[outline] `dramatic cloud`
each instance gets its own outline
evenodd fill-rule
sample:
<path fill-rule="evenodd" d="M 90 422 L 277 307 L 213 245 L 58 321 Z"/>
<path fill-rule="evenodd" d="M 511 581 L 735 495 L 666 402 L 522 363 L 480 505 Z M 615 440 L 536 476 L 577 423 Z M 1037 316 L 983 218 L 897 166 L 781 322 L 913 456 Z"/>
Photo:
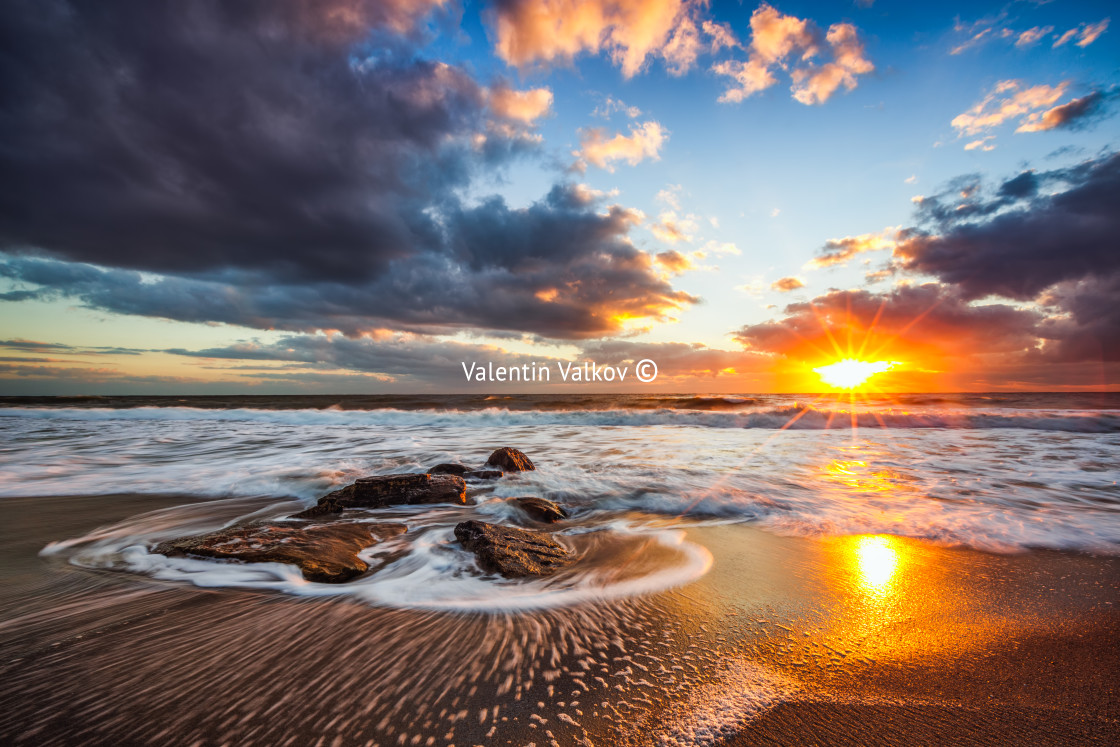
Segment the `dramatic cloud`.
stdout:
<path fill-rule="evenodd" d="M 37 247 L 55 256 L 160 272 L 197 271 L 212 267 L 266 268 L 271 272 L 309 278 L 368 278 L 383 270 L 389 260 L 436 241 L 437 226 L 425 209 L 465 182 L 476 162 L 469 136 L 485 129 L 485 90 L 459 69 L 388 52 L 377 59 L 350 60 L 347 50 L 372 31 L 358 22 L 369 17 L 395 28 L 407 4 L 274 2 L 190 7 L 170 2 L 137 2 L 129 13 L 103 4 L 66 5 L 46 0 L 38 4 L 5 4 L 5 115 L 0 121 L 0 162 L 7 182 L 22 187 L 6 192 L 0 207 L 0 247 Z"/>
<path fill-rule="evenodd" d="M 979 102 L 966 112 L 959 115 L 952 120 L 951 124 L 961 135 L 973 136 L 999 126 L 1012 119 L 1021 118 L 1024 123 L 1028 122 L 1030 116 L 1054 105 L 1065 93 L 1071 81 L 1065 81 L 1054 86 L 1038 85 L 1026 89 L 1019 80 L 1005 80 L 1000 82 Z"/>
<path fill-rule="evenodd" d="M 573 153 L 579 164 L 588 163 L 612 172 L 616 162 L 624 161 L 630 165 L 636 165 L 646 159 L 659 160 L 661 149 L 670 134 L 657 121 L 648 121 L 639 125 L 632 126 L 629 135 L 618 133 L 610 138 L 603 128 L 588 128 L 581 133 L 581 148 Z"/>
<path fill-rule="evenodd" d="M 1043 317 L 1040 313 L 1000 304 L 975 306 L 953 291 L 934 283 L 918 286 L 903 286 L 881 295 L 864 290 L 832 291 L 811 301 L 787 305 L 782 320 L 745 326 L 736 332 L 735 339 L 749 350 L 789 356 L 799 360 L 829 359 L 850 356 L 873 360 L 921 361 L 927 363 L 942 363 L 949 358 L 990 353 L 1024 353 L 1037 348 L 1039 341 L 1034 329 Z"/>
<path fill-rule="evenodd" d="M 789 276 L 779 279 L 771 284 L 771 289 L 781 292 L 790 292 L 804 287 L 805 283 L 801 278 L 794 276 Z"/>
<path fill-rule="evenodd" d="M 33 258 L 11 258 L 0 262 L 0 277 L 37 286 L 39 298 L 73 297 L 90 307 L 116 312 L 199 322 L 216 322 L 298 331 L 339 330 L 351 336 L 382 325 L 433 331 L 475 328 L 529 332 L 560 338 L 593 337 L 618 332 L 629 319 L 658 319 L 699 299 L 673 289 L 660 275 L 651 257 L 630 244 L 626 233 L 641 220 L 639 215 L 614 205 L 603 214 L 590 209 L 589 194 L 575 187 L 556 187 L 547 198 L 525 209 L 511 209 L 498 197 L 471 208 L 458 208 L 445 214 L 448 242 L 446 250 L 392 262 L 386 274 L 371 283 L 315 282 L 281 284 L 252 274 L 228 273 L 216 279 L 147 276 L 139 272 Z"/>
<path fill-rule="evenodd" d="M 650 256 L 636 249 L 627 238 L 638 217 L 577 187 L 562 185 L 530 207 L 515 209 L 494 198 L 467 208 L 460 197 L 482 177 L 538 147 L 534 125 L 552 109 L 549 89 L 514 90 L 506 83 L 484 86 L 462 68 L 421 59 L 401 30 L 412 30 L 438 2 L 279 1 L 192 5 L 156 0 L 120 6 L 42 2 L 4 4 L 0 20 L 5 35 L 4 114 L 0 119 L 0 165 L 7 186 L 0 200 L 0 273 L 14 282 L 2 299 L 72 298 L 94 308 L 190 321 L 223 322 L 292 330 L 340 329 L 352 335 L 383 324 L 435 330 L 468 326 L 578 338 L 610 333 L 632 318 L 658 318 L 696 300 L 669 287 Z M 601 166 L 656 157 L 667 134 L 654 122 L 617 141 L 592 142 L 586 159 Z M 549 302 L 537 294 L 554 289 Z"/>
<path fill-rule="evenodd" d="M 651 56 L 664 57 L 674 73 L 684 72 L 694 61 L 699 44 L 694 23 L 690 17 L 694 6 L 684 0 L 497 0 L 490 14 L 490 24 L 494 30 L 497 54 L 510 65 L 528 67 L 538 63 L 570 63 L 578 54 L 607 52 L 626 78 L 636 75 Z"/>
<path fill-rule="evenodd" d="M 966 190 L 955 184 L 941 195 L 924 198 L 918 207 L 919 226 L 901 231 L 894 255 L 901 268 L 934 276 L 960 289 L 965 298 L 980 298 L 990 295 L 1029 301 L 1055 283 L 1112 275 L 1120 270 L 1120 212 L 1114 208 L 1120 201 L 1120 154 L 1112 154 L 1068 169 L 1040 173 L 1026 172 L 1004 183 L 989 197 L 971 183 Z"/>
<path fill-rule="evenodd" d="M 1103 113 L 1108 103 L 1115 98 L 1120 88 L 1110 91 L 1095 91 L 1085 96 L 1055 107 L 1044 112 L 1036 112 L 1027 117 L 1015 132 L 1036 132 L 1064 128 L 1075 129 L 1086 125 Z"/>
<path fill-rule="evenodd" d="M 865 56 L 865 48 L 854 25 L 847 23 L 833 24 L 824 35 L 812 21 L 781 13 L 773 7 L 764 3 L 755 10 L 750 19 L 751 35 L 747 60 L 726 60 L 713 65 L 713 72 L 733 79 L 734 83 L 720 97 L 721 102 L 739 102 L 777 83 L 776 70 L 791 69 L 793 98 L 808 105 L 823 103 L 842 86 L 849 91 L 857 86 L 856 76 L 873 72 L 874 66 Z M 812 60 L 827 51 L 834 58 L 820 66 Z"/>
<path fill-rule="evenodd" d="M 1120 292 L 1120 229 L 1120 154 L 1112 154 L 1071 167 L 1043 172 L 1025 171 L 989 189 L 975 174 L 955 179 L 941 193 L 917 201 L 917 226 L 829 242 L 822 256 L 824 264 L 843 261 L 865 250 L 894 245 L 891 267 L 868 276 L 869 282 L 894 274 L 897 284 L 891 291 L 833 290 L 808 302 L 790 304 L 779 319 L 740 328 L 734 338 L 750 351 L 776 356 L 789 374 L 806 373 L 805 365 L 845 357 L 900 362 L 890 376 L 900 388 L 986 388 L 997 382 L 1018 386 L 1047 386 L 1066 383 L 1099 386 L 1107 368 L 1085 368 L 1086 362 L 1110 366 L 1120 360 L 1120 312 L 1114 300 Z M 935 277 L 937 282 L 912 283 L 913 275 Z"/>

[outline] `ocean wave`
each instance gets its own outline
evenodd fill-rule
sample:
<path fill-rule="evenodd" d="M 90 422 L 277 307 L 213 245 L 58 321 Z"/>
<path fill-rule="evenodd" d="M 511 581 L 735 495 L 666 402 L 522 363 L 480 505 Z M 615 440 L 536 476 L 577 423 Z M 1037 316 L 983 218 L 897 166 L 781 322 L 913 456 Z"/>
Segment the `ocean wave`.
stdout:
<path fill-rule="evenodd" d="M 582 426 L 675 426 L 783 430 L 902 429 L 1022 429 L 1082 433 L 1120 433 L 1120 413 L 1107 411 L 1025 410 L 979 410 L 951 409 L 912 411 L 889 408 L 820 408 L 807 405 L 729 412 L 663 408 L 656 409 L 560 410 L 534 411 L 493 408 L 465 410 L 406 410 L 394 409 L 362 410 L 322 409 L 211 409 L 187 407 L 87 408 L 0 408 L 0 419 L 32 419 L 66 421 L 199 421 L 265 423 L 292 426 L 306 425 L 352 427 L 389 426 L 401 427 Z"/>

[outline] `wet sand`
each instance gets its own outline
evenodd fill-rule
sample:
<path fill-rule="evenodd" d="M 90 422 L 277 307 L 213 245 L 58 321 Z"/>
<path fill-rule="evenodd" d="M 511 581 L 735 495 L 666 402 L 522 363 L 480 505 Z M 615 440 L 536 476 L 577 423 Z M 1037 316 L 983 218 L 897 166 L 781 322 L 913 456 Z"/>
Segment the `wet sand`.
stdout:
<path fill-rule="evenodd" d="M 917 744 L 960 743 L 1115 744 L 1120 737 L 1120 562 L 1115 558 L 1047 552 L 999 556 L 889 537 L 783 538 L 740 525 L 689 527 L 689 537 L 712 551 L 716 561 L 707 575 L 685 588 L 639 599 L 516 615 L 450 614 L 374 608 L 352 600 L 295 598 L 277 593 L 195 588 L 126 573 L 73 567 L 63 555 L 39 557 L 41 547 L 148 510 L 184 503 L 184 497 L 102 496 L 83 498 L 6 498 L 0 505 L 0 742 L 18 744 L 480 744 Z"/>

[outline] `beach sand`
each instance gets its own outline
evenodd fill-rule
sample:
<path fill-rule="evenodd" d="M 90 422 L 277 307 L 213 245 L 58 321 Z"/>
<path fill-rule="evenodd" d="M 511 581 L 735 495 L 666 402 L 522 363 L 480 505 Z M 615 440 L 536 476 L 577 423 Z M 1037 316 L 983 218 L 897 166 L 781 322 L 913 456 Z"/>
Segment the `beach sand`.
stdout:
<path fill-rule="evenodd" d="M 452 614 L 375 608 L 354 600 L 301 598 L 265 591 L 197 588 L 118 571 L 75 568 L 64 555 L 39 556 L 42 547 L 137 514 L 187 502 L 186 497 L 118 496 L 0 499 L 0 742 L 15 744 L 456 744 L 727 744 L 1116 744 L 1120 738 L 1120 559 L 1049 551 L 998 555 L 885 536 L 807 539 L 775 536 L 743 525 L 688 526 L 688 537 L 711 550 L 715 563 L 702 579 L 678 590 L 636 599 L 514 615 Z M 253 501 L 222 504 L 229 513 L 253 509 Z"/>

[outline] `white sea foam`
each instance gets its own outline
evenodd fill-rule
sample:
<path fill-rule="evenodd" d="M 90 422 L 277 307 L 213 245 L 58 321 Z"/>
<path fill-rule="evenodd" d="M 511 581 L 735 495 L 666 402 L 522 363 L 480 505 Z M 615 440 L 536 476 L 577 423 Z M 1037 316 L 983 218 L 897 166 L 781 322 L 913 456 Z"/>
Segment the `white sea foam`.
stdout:
<path fill-rule="evenodd" d="M 71 562 L 82 567 L 120 569 L 144 574 L 160 580 L 186 582 L 204 588 L 223 587 L 278 591 L 305 597 L 352 596 L 380 606 L 466 612 L 516 612 L 627 598 L 667 590 L 696 580 L 710 569 L 712 556 L 705 548 L 686 540 L 684 531 L 650 527 L 623 520 L 604 522 L 581 534 L 574 543 L 562 534 L 554 535 L 585 558 L 573 570 L 550 578 L 507 580 L 483 573 L 476 565 L 472 554 L 458 546 L 453 534 L 454 524 L 463 514 L 439 509 L 415 512 L 408 518 L 409 532 L 363 552 L 360 557 L 376 568 L 384 556 L 401 556 L 374 572 L 344 585 L 307 582 L 296 566 L 280 563 L 245 564 L 184 557 L 169 557 L 150 551 L 156 540 L 201 529 L 197 505 L 152 512 L 86 535 L 46 546 L 41 555 L 68 554 Z M 591 533 L 596 541 L 628 548 L 628 572 L 610 563 L 586 557 Z"/>
<path fill-rule="evenodd" d="M 470 488 L 479 498 L 542 495 L 584 512 L 624 512 L 752 522 L 777 532 L 802 535 L 888 533 L 998 551 L 1041 547 L 1120 553 L 1120 435 L 1114 431 L 1116 412 L 1005 410 L 986 412 L 928 408 L 915 415 L 890 414 L 889 407 L 860 415 L 860 427 L 852 431 L 850 417 L 834 416 L 832 429 L 796 427 L 830 417 L 814 409 L 788 429 L 709 427 L 694 422 L 734 422 L 743 413 L 646 410 L 519 412 L 503 410 L 433 411 L 206 410 L 185 408 L 85 409 L 0 409 L 0 495 L 184 494 L 215 498 L 272 496 L 310 501 L 362 475 L 423 470 L 440 461 L 479 465 L 496 446 L 514 445 L 528 452 L 539 469 Z M 478 509 L 483 518 L 508 520 L 511 509 L 501 501 L 486 501 Z M 880 427 L 889 418 L 918 417 L 927 427 Z M 936 420 L 959 424 L 1001 422 L 1005 427 L 929 427 Z M 674 424 L 599 426 L 613 418 Z"/>
<path fill-rule="evenodd" d="M 512 410 L 501 408 L 458 410 L 401 410 L 388 408 L 372 410 L 312 409 L 217 409 L 178 407 L 94 408 L 0 408 L 0 418 L 64 421 L 116 421 L 120 422 L 201 421 L 220 423 L 257 423 L 287 426 L 392 427 L 586 426 L 645 426 L 662 425 L 725 428 L 801 430 L 849 429 L 854 425 L 863 429 L 1019 429 L 1095 433 L 1120 433 L 1120 413 L 1113 411 L 1077 411 L 1030 409 L 973 410 L 964 408 L 920 409 L 911 410 L 888 407 L 827 408 L 807 405 L 727 412 L 665 408 L 590 410 L 586 409 Z"/>

